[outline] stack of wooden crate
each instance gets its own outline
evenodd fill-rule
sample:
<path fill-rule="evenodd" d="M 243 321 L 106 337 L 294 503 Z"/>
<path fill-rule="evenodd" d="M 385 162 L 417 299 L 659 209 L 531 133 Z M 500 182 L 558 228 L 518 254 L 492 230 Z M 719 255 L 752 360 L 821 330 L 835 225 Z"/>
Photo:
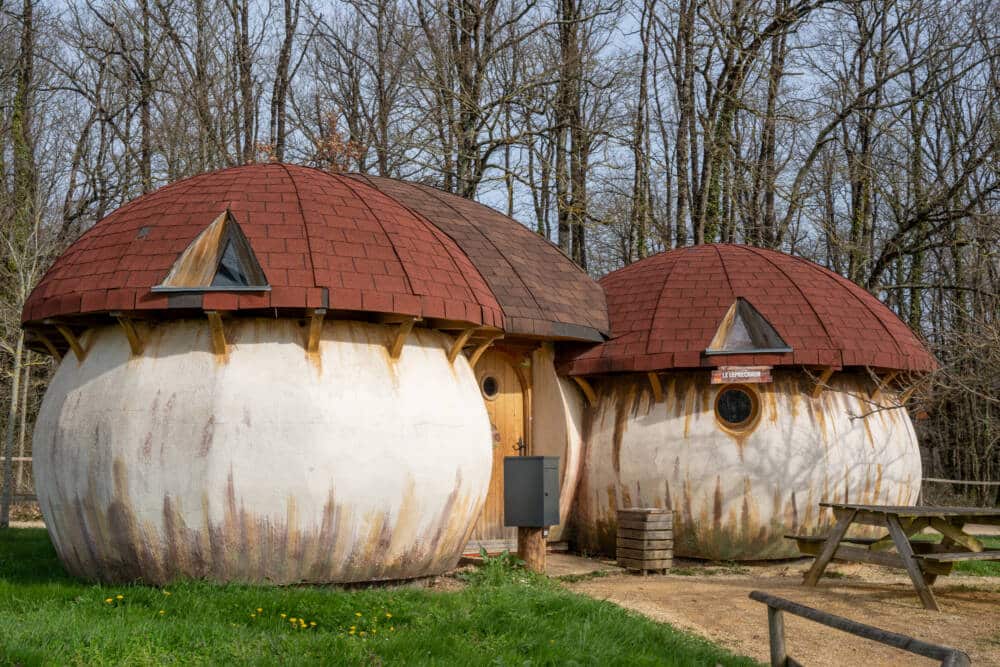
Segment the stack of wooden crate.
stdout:
<path fill-rule="evenodd" d="M 645 573 L 649 571 L 664 571 L 672 567 L 673 543 L 672 523 L 673 515 L 672 510 L 657 508 L 627 508 L 618 511 L 617 554 L 618 564 L 624 568 Z"/>

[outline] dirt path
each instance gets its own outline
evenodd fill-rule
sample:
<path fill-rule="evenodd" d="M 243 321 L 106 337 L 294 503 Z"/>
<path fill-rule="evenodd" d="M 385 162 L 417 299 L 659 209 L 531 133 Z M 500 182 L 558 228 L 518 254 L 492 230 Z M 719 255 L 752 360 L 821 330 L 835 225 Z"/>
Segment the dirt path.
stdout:
<path fill-rule="evenodd" d="M 600 599 L 606 599 L 660 621 L 697 633 L 735 652 L 764 661 L 768 660 L 768 639 L 765 607 L 747 598 L 750 591 L 761 590 L 852 619 L 935 643 L 953 646 L 968 653 L 976 665 L 1000 665 L 1000 579 L 955 575 L 941 578 L 934 587 L 943 612 L 924 611 L 908 580 L 887 569 L 855 564 L 830 566 L 835 578 L 825 577 L 816 589 L 805 588 L 799 582 L 809 563 L 805 561 L 788 564 L 730 568 L 691 567 L 685 570 L 693 575 L 640 576 L 621 574 L 567 584 L 570 589 Z M 786 634 L 789 653 L 805 665 L 919 665 L 936 663 L 836 631 L 786 614 Z"/>

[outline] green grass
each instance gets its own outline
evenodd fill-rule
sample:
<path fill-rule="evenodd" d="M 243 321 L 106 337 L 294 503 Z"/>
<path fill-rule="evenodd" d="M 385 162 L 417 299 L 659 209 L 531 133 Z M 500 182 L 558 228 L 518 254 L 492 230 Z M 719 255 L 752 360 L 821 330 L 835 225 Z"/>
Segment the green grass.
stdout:
<path fill-rule="evenodd" d="M 1000 577 L 1000 562 L 976 561 L 957 562 L 954 569 L 958 572 L 978 576 Z M 1000 537 L 981 537 L 980 540 L 984 545 L 986 549 L 992 550 L 996 550 L 1000 549 Z"/>
<path fill-rule="evenodd" d="M 343 590 L 331 587 L 267 587 L 186 582 L 163 589 L 138 585 L 102 586 L 76 581 L 65 574 L 43 529 L 0 530 L 0 664 L 331 664 L 542 665 L 551 664 L 630 665 L 752 665 L 753 660 L 732 655 L 710 643 L 615 606 L 565 591 L 556 582 L 524 572 L 509 557 L 489 559 L 484 566 L 464 575 L 466 585 L 454 593 L 401 587 Z M 292 617 L 306 619 L 307 629 L 288 621 Z"/>
<path fill-rule="evenodd" d="M 975 576 L 1000 577 L 1000 562 L 980 561 L 965 561 L 955 563 L 953 571 L 956 572 Z M 1000 550 L 1000 537 L 987 537 L 983 536 L 978 538 L 987 550 Z M 940 535 L 924 534 L 926 535 L 917 535 L 912 539 L 923 541 L 940 542 L 941 539 Z"/>

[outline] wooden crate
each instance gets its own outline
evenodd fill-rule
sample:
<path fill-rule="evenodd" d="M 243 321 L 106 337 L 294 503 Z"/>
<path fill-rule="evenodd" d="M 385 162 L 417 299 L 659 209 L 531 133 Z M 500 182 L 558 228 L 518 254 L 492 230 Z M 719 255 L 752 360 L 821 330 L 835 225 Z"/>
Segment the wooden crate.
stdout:
<path fill-rule="evenodd" d="M 627 508 L 618 511 L 617 560 L 621 567 L 644 574 L 649 571 L 664 571 L 672 567 L 673 545 L 673 510 L 657 508 Z"/>

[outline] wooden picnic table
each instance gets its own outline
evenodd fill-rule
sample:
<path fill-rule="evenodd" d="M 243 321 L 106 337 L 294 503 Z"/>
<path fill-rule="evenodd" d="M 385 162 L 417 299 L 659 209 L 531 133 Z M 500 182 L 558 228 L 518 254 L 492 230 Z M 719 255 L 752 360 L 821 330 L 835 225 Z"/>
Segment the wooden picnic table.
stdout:
<path fill-rule="evenodd" d="M 827 536 L 786 535 L 797 541 L 800 552 L 817 557 L 803 580 L 806 586 L 815 586 L 832 559 L 869 563 L 902 569 L 907 572 L 925 608 L 939 610 L 931 587 L 938 576 L 950 574 L 955 562 L 977 560 L 1000 561 L 1000 550 L 987 550 L 979 539 L 964 531 L 967 524 L 1000 525 L 1000 508 L 905 506 L 889 506 L 842 503 L 820 503 L 821 507 L 830 508 L 837 519 Z M 845 536 L 852 524 L 884 527 L 888 533 L 878 538 L 851 538 Z M 910 539 L 928 528 L 941 534 L 943 540 L 939 543 Z"/>

